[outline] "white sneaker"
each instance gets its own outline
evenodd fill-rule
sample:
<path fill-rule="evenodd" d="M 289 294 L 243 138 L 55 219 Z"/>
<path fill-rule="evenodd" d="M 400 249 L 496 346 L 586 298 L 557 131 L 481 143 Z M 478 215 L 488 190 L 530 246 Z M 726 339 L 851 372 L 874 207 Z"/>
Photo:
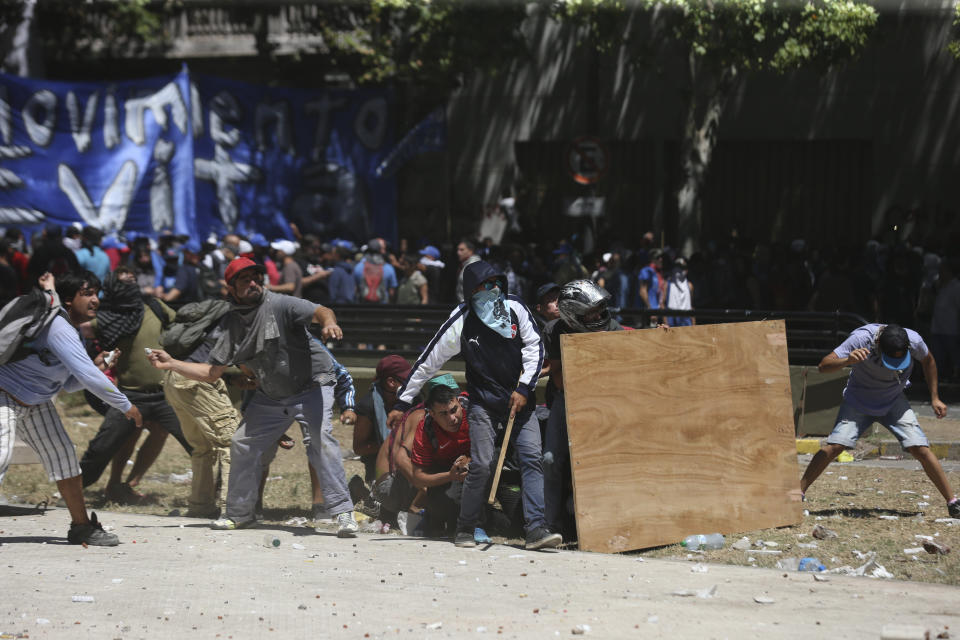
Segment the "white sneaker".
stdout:
<path fill-rule="evenodd" d="M 355 537 L 359 529 L 359 527 L 353 515 L 352 511 L 348 511 L 337 515 L 336 520 L 338 527 L 337 534 L 338 538 L 350 538 Z"/>

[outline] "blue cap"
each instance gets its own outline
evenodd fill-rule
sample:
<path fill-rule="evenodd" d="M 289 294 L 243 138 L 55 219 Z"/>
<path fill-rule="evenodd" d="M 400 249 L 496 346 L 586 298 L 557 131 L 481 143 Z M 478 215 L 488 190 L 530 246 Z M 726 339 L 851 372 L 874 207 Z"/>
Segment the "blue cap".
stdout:
<path fill-rule="evenodd" d="M 264 247 L 269 246 L 270 243 L 268 242 L 263 234 L 257 233 L 253 233 L 249 238 L 250 244 L 256 247 Z"/>
<path fill-rule="evenodd" d="M 423 256 L 428 256 L 435 260 L 439 259 L 441 254 L 438 248 L 432 245 L 428 245 L 421 250 L 420 250 L 419 254 Z"/>
<path fill-rule="evenodd" d="M 112 236 L 108 236 L 104 238 L 101 244 L 101 248 L 106 249 L 111 249 L 126 250 L 128 249 L 127 245 L 119 241 L 116 237 Z"/>
<path fill-rule="evenodd" d="M 885 367 L 891 370 L 900 371 L 904 371 L 911 365 L 911 356 L 908 350 L 903 357 L 898 358 L 882 354 L 881 359 L 882 362 Z"/>
<path fill-rule="evenodd" d="M 195 254 L 200 254 L 201 250 L 201 245 L 199 241 L 192 238 L 183 245 L 183 250 L 188 251 Z"/>

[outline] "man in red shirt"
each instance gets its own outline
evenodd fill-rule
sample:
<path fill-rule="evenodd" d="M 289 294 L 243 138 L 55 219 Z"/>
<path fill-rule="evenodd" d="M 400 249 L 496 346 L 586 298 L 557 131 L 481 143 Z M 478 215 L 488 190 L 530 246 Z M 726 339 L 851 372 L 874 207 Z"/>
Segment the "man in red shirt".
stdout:
<path fill-rule="evenodd" d="M 459 510 L 460 494 L 470 461 L 470 448 L 469 427 L 465 405 L 468 401 L 466 393 L 461 393 L 450 375 L 440 377 L 450 379 L 432 387 L 425 402 L 426 414 L 418 426 L 410 457 L 413 464 L 414 485 L 427 489 L 427 514 L 435 535 L 443 535 L 445 530 L 451 536 L 455 531 Z"/>

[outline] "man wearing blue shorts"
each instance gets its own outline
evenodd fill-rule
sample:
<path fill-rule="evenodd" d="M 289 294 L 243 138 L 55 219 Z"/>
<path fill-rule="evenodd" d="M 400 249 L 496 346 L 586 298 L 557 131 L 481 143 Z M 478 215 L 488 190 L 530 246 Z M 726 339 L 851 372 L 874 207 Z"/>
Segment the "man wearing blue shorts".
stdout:
<path fill-rule="evenodd" d="M 904 393 L 915 361 L 920 363 L 930 392 L 932 408 L 939 419 L 946 415 L 946 405 L 939 399 L 936 362 L 918 333 L 894 324 L 869 324 L 854 330 L 844 342 L 819 363 L 819 372 L 829 373 L 850 365 L 851 371 L 833 431 L 822 448 L 810 462 L 801 480 L 801 490 L 803 494 L 842 450 L 854 447 L 862 433 L 875 422 L 882 424 L 896 436 L 902 447 L 914 456 L 947 502 L 950 517 L 960 518 L 960 501 L 953 492 L 938 459 L 931 451 L 928 442 Z"/>

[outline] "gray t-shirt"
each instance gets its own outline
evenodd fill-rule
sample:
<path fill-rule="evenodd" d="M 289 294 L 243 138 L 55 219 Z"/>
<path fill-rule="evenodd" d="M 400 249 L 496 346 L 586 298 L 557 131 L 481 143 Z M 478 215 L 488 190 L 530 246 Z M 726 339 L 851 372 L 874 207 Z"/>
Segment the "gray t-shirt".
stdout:
<path fill-rule="evenodd" d="M 850 335 L 834 352 L 839 359 L 845 359 L 854 349 L 865 348 L 872 350 L 866 360 L 853 365 L 844 394 L 844 400 L 855 409 L 870 416 L 883 416 L 890 410 L 901 394 L 910 384 L 909 380 L 914 364 L 926 358 L 929 352 L 927 346 L 919 334 L 910 329 L 906 329 L 911 357 L 911 363 L 905 371 L 899 372 L 886 368 L 881 361 L 881 354 L 876 342 L 878 332 L 883 325 L 879 324 L 868 324 L 854 330 Z"/>
<path fill-rule="evenodd" d="M 224 333 L 210 352 L 209 363 L 224 366 L 244 364 L 254 371 L 261 391 L 272 399 L 281 400 L 305 391 L 316 384 L 314 380 L 309 336 L 306 330 L 311 323 L 317 305 L 305 300 L 267 291 L 260 305 L 253 309 L 243 308 L 234 309 L 224 317 Z"/>

